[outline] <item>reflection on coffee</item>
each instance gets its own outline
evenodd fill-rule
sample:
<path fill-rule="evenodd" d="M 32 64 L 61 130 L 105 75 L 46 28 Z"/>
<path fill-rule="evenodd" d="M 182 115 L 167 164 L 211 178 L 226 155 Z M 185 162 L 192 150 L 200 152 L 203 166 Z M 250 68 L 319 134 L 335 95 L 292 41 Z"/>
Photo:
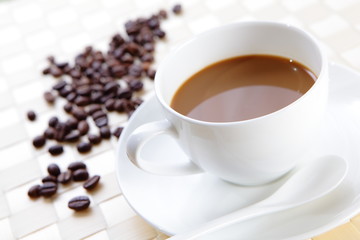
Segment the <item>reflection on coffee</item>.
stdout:
<path fill-rule="evenodd" d="M 171 107 L 178 112 L 189 117 L 200 120 L 211 122 L 228 122 L 246 120 L 262 116 L 278 110 L 288 105 L 298 99 L 312 87 L 317 77 L 313 72 L 303 65 L 293 60 L 277 56 L 267 55 L 247 55 L 224 60 L 208 66 L 192 76 L 178 89 L 173 98 L 171 103 Z"/>

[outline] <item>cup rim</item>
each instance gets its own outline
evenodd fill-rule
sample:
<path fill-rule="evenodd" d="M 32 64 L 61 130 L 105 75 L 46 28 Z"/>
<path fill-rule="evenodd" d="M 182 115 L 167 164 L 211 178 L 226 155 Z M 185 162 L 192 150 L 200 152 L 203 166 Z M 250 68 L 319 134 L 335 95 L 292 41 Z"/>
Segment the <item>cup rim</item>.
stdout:
<path fill-rule="evenodd" d="M 159 67 L 157 71 L 154 79 L 155 85 L 155 95 L 158 100 L 163 107 L 169 112 L 179 118 L 186 121 L 194 124 L 210 126 L 229 126 L 241 124 L 249 123 L 260 120 L 265 118 L 269 118 L 297 105 L 301 102 L 316 89 L 321 82 L 325 81 L 328 65 L 328 61 L 323 47 L 317 39 L 310 33 L 300 28 L 290 24 L 274 21 L 252 20 L 242 20 L 238 21 L 213 28 L 196 35 L 178 46 L 165 57 Z M 262 25 L 275 26 L 287 28 L 291 29 L 300 33 L 311 40 L 319 51 L 321 63 L 320 71 L 314 84 L 306 93 L 299 98 L 293 102 L 282 108 L 276 111 L 257 117 L 244 120 L 237 121 L 221 122 L 213 122 L 200 120 L 189 117 L 178 112 L 172 108 L 165 101 L 161 93 L 159 85 L 157 79 L 161 77 L 165 64 L 162 63 L 169 59 L 175 57 L 178 51 L 180 51 L 186 46 L 197 40 L 199 38 L 205 35 L 210 34 L 224 28 L 230 28 L 239 25 Z"/>

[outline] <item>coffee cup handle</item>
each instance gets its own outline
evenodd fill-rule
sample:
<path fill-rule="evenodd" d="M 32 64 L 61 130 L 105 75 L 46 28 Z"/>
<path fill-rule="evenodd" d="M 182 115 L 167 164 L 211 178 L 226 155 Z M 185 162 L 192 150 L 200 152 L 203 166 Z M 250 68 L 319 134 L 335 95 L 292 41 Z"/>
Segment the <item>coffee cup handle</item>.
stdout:
<path fill-rule="evenodd" d="M 153 174 L 162 175 L 171 175 L 175 176 L 188 175 L 203 172 L 199 167 L 189 160 L 188 161 L 184 160 L 184 162 L 164 165 L 155 164 L 142 158 L 140 154 L 143 146 L 150 140 L 156 136 L 162 134 L 166 134 L 171 136 L 176 139 L 178 138 L 178 133 L 171 123 L 167 120 L 161 120 L 159 121 L 151 122 L 140 126 L 133 131 L 128 138 L 126 145 L 126 149 L 128 157 L 137 167 L 145 171 Z"/>

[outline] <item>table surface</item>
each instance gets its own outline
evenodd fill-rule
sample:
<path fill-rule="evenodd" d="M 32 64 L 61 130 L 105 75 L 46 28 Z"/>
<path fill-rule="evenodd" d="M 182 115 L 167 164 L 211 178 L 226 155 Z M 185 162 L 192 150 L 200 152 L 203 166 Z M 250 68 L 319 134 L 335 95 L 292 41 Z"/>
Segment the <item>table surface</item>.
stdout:
<path fill-rule="evenodd" d="M 322 1 L 310 0 L 299 1 L 295 0 L 242 0 L 186 0 L 182 1 L 152 0 L 50 0 L 0 0 L 0 239 L 124 239 L 128 240 L 159 239 L 166 239 L 166 236 L 153 229 L 128 206 L 118 186 L 114 169 L 116 138 L 104 141 L 89 154 L 79 155 L 74 147 L 66 147 L 64 155 L 54 158 L 45 150 L 35 150 L 31 143 L 32 138 L 42 132 L 50 116 L 59 115 L 61 105 L 50 106 L 46 104 L 42 96 L 44 91 L 49 89 L 54 82 L 47 77 L 42 76 L 41 72 L 46 64 L 45 58 L 49 55 L 54 55 L 63 60 L 72 60 L 76 54 L 86 46 L 91 45 L 99 49 L 105 49 L 111 36 L 117 32 L 122 32 L 125 21 L 142 16 L 149 16 L 161 9 L 170 10 L 175 3 L 181 3 L 184 10 L 180 16 L 171 15 L 162 25 L 167 33 L 166 40 L 159 43 L 156 48 L 156 66 L 169 51 L 192 36 L 210 28 L 238 20 L 249 19 L 272 20 L 290 23 L 301 27 L 315 35 L 324 45 L 332 61 L 360 70 L 360 0 L 326 0 Z M 41 178 L 46 175 L 46 168 L 49 163 L 55 162 L 64 167 L 70 162 L 77 160 L 85 161 L 91 173 L 101 175 L 101 186 L 89 195 L 92 201 L 90 210 L 75 215 L 66 205 L 71 197 L 84 194 L 85 191 L 79 183 L 60 189 L 55 198 L 31 200 L 26 196 L 30 186 L 40 183 Z M 360 214 L 340 226 L 312 239 L 316 240 L 360 239 Z M 110 115 L 111 127 L 126 126 L 127 116 L 123 114 Z M 30 108 L 38 112 L 38 119 L 34 122 L 29 122 L 26 118 L 26 113 Z M 152 81 L 145 80 L 145 93 L 152 92 Z"/>

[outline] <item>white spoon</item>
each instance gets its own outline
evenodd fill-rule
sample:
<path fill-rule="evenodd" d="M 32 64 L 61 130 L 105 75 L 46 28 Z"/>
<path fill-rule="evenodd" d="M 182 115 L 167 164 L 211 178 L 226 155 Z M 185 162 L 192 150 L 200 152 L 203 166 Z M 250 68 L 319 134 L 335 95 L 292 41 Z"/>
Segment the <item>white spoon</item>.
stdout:
<path fill-rule="evenodd" d="M 345 178 L 348 168 L 347 162 L 343 158 L 336 156 L 326 156 L 309 163 L 302 167 L 296 172 L 274 193 L 269 197 L 248 207 L 243 208 L 214 220 L 204 224 L 198 228 L 188 232 L 178 234 L 170 238 L 173 240 L 190 240 L 214 232 L 232 224 L 266 214 L 288 209 L 304 204 L 319 198 L 327 194 L 336 188 L 342 181 Z"/>

